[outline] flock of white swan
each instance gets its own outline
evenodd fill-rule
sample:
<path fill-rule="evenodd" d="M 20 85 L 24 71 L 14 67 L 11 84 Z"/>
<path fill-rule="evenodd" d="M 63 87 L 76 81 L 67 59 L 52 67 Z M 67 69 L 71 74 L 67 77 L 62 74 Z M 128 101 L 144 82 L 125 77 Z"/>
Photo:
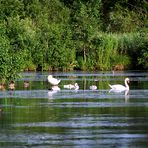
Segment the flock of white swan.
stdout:
<path fill-rule="evenodd" d="M 113 85 L 109 84 L 110 89 L 111 87 L 110 92 L 116 92 L 129 91 L 129 85 L 128 85 L 130 80 L 128 79 L 130 78 L 125 78 L 124 82 L 125 84 L 125 86 L 120 84 L 115 84 Z M 47 79 L 48 79 L 48 81 L 52 86 L 52 88 L 50 89 L 57 91 L 61 89 L 59 88 L 58 85 L 61 81 L 61 80 L 55 78 L 51 75 L 49 75 Z M 79 85 L 76 83 L 74 84 L 69 84 L 62 86 L 67 89 L 72 89 L 77 90 L 79 89 Z M 89 87 L 91 90 L 96 90 L 97 88 L 97 86 L 93 85 Z"/>

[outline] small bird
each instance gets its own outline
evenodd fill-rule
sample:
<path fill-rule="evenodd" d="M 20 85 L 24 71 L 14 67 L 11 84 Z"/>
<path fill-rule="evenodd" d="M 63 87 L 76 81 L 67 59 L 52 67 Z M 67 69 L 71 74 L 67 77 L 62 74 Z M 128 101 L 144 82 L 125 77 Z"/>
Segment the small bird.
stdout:
<path fill-rule="evenodd" d="M 59 84 L 61 80 L 56 79 L 55 77 L 54 79 L 52 75 L 48 75 L 48 79 L 47 77 L 49 83 L 52 85 L 58 85 Z"/>
<path fill-rule="evenodd" d="M 24 81 L 24 88 L 28 88 L 29 86 L 29 82 L 28 81 Z"/>
<path fill-rule="evenodd" d="M 128 83 L 130 82 L 129 78 L 125 78 L 124 83 L 125 81 L 125 86 L 124 86 L 120 84 L 110 85 L 109 83 L 109 87 L 110 86 L 112 90 L 118 91 L 122 91 L 129 90 L 129 86 Z"/>
<path fill-rule="evenodd" d="M 15 90 L 15 85 L 14 81 L 12 81 L 8 84 L 10 85 L 8 86 L 10 90 Z"/>
<path fill-rule="evenodd" d="M 0 90 L 5 90 L 5 84 L 2 84 L 1 82 L 0 86 Z"/>
<path fill-rule="evenodd" d="M 97 86 L 95 85 L 93 85 L 89 87 L 91 90 L 96 90 L 97 88 Z"/>

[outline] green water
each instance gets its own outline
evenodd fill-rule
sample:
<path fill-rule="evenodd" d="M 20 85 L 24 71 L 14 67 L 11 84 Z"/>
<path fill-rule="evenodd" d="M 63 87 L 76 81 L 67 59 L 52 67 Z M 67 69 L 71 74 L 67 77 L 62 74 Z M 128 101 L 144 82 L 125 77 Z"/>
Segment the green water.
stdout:
<path fill-rule="evenodd" d="M 13 148 L 29 147 L 34 148 L 34 147 L 45 148 L 53 147 L 82 148 L 96 148 L 100 147 L 103 148 L 114 147 L 125 148 L 129 147 L 146 148 L 148 144 L 148 72 L 120 72 L 113 74 L 110 72 L 86 72 L 52 73 L 54 77 L 61 79 L 61 83 L 59 85 L 60 91 L 54 91 L 50 90 L 51 86 L 47 81 L 47 77 L 49 73 L 45 72 L 46 73 L 23 73 L 21 78 L 16 81 L 16 87 L 15 91 L 0 91 L 0 108 L 3 110 L 0 115 L 0 147 Z M 110 89 L 107 83 L 114 84 L 118 84 L 116 83 L 124 84 L 124 77 L 129 77 L 131 81 L 129 94 L 125 96 L 124 92 L 120 93 L 109 92 Z M 72 90 L 66 89 L 62 86 L 70 83 L 74 84 L 76 81 L 80 86 L 79 90 Z M 27 89 L 23 87 L 23 80 L 27 80 L 31 83 Z M 90 90 L 89 85 L 95 85 L 99 88 L 96 90 Z"/>

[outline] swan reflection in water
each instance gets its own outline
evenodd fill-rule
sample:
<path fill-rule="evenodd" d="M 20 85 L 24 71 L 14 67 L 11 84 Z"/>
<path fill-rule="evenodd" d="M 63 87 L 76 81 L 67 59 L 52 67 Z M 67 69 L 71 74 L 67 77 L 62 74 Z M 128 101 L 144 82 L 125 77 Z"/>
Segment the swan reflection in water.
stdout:
<path fill-rule="evenodd" d="M 48 98 L 50 99 L 53 99 L 53 95 L 60 91 L 61 90 L 60 87 L 56 86 L 52 86 L 50 90 L 49 88 L 48 94 Z"/>
<path fill-rule="evenodd" d="M 125 100 L 125 102 L 127 102 L 129 98 L 129 90 L 124 90 L 124 91 L 112 89 L 111 90 L 110 88 L 109 93 L 120 94 L 124 94 Z"/>

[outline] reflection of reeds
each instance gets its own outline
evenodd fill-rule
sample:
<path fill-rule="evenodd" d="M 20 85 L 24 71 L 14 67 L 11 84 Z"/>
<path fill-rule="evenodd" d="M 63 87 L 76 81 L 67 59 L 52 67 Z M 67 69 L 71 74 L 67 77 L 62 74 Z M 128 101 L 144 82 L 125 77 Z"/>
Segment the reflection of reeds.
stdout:
<path fill-rule="evenodd" d="M 104 89 L 108 89 L 108 83 L 109 83 L 107 79 L 107 77 L 103 77 L 103 75 L 98 82 L 98 89 L 102 89 L 100 90 Z"/>
<path fill-rule="evenodd" d="M 90 86 L 96 86 L 98 91 L 98 89 L 102 90 L 105 89 L 109 89 L 108 84 L 109 83 L 107 77 L 108 76 L 100 76 L 102 77 L 99 76 L 98 78 L 93 76 L 89 77 L 91 78 L 84 77 L 82 83 L 81 83 L 83 91 L 84 90 L 90 89 Z"/>

